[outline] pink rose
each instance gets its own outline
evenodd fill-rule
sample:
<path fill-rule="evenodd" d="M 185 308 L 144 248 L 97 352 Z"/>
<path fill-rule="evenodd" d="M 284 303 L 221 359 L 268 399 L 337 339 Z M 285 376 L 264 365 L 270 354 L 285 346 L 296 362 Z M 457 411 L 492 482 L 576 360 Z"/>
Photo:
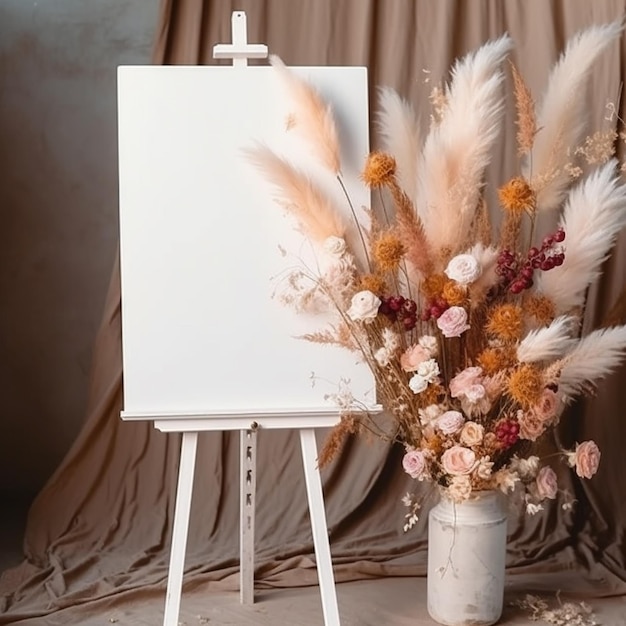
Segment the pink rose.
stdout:
<path fill-rule="evenodd" d="M 457 411 L 446 411 L 436 420 L 435 425 L 444 435 L 451 435 L 457 433 L 462 429 L 465 420 L 462 414 Z"/>
<path fill-rule="evenodd" d="M 538 403 L 532 408 L 533 413 L 544 423 L 549 423 L 556 415 L 559 404 L 559 398 L 555 392 L 549 389 L 544 389 Z"/>
<path fill-rule="evenodd" d="M 546 427 L 545 423 L 532 412 L 528 413 L 519 411 L 517 417 L 520 426 L 519 437 L 527 440 L 534 441 L 542 435 Z"/>
<path fill-rule="evenodd" d="M 467 324 L 467 313 L 463 307 L 456 306 L 452 306 L 442 313 L 442 314 L 437 320 L 437 325 L 438 327 L 446 338 L 458 337 L 471 327 Z"/>
<path fill-rule="evenodd" d="M 428 473 L 427 461 L 424 453 L 420 450 L 410 450 L 405 453 L 402 462 L 403 468 L 406 473 L 413 478 L 420 480 L 422 480 L 427 477 Z"/>
<path fill-rule="evenodd" d="M 478 367 L 468 367 L 451 379 L 449 386 L 451 396 L 455 398 L 465 395 L 468 389 L 473 385 L 481 383 L 482 368 Z"/>
<path fill-rule="evenodd" d="M 471 421 L 464 423 L 460 436 L 460 442 L 467 446 L 472 446 L 480 444 L 482 442 L 484 434 L 484 427 L 476 422 Z"/>
<path fill-rule="evenodd" d="M 486 391 L 483 385 L 479 384 L 471 384 L 465 391 L 464 395 L 467 400 L 471 403 L 476 403 L 485 398 L 486 396 Z"/>
<path fill-rule="evenodd" d="M 540 499 L 555 499 L 558 491 L 557 476 L 550 466 L 544 466 L 539 471 L 535 480 L 537 495 Z"/>
<path fill-rule="evenodd" d="M 476 460 L 475 453 L 470 449 L 456 445 L 448 449 L 442 454 L 441 461 L 442 468 L 447 474 L 454 475 L 465 475 L 471 473 L 476 465 Z"/>
<path fill-rule="evenodd" d="M 407 372 L 412 372 L 417 370 L 419 364 L 431 358 L 429 352 L 423 347 L 419 345 L 413 345 L 406 350 L 400 357 L 400 363 L 403 370 Z"/>
<path fill-rule="evenodd" d="M 576 472 L 579 477 L 590 479 L 596 472 L 598 468 L 601 454 L 599 449 L 595 442 L 591 440 L 577 445 L 575 450 L 574 457 Z"/>

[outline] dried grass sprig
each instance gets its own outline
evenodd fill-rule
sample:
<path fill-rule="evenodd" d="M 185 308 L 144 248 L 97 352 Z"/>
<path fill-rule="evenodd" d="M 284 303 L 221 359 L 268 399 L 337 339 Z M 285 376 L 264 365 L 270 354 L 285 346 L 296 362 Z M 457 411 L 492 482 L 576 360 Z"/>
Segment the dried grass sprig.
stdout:
<path fill-rule="evenodd" d="M 530 90 L 524 80 L 515 64 L 509 60 L 514 86 L 514 93 L 517 117 L 516 118 L 517 132 L 516 136 L 518 147 L 518 155 L 522 155 L 528 153 L 532 148 L 537 130 L 537 123 L 535 111 L 535 104 Z"/>
<path fill-rule="evenodd" d="M 257 144 L 255 148 L 245 149 L 244 153 L 252 164 L 256 166 L 276 189 L 276 202 L 285 208 L 297 219 L 302 230 L 310 237 L 318 242 L 322 242 L 330 236 L 343 237 L 345 232 L 345 227 L 339 214 L 334 207 L 330 199 L 312 182 L 310 178 L 295 168 L 263 144 Z"/>
<path fill-rule="evenodd" d="M 583 304 L 587 287 L 601 274 L 601 267 L 616 239 L 617 235 L 626 222 L 626 184 L 622 183 L 617 172 L 617 162 L 613 160 L 589 176 L 570 192 L 560 223 L 566 234 L 565 245 L 565 258 L 562 265 L 539 275 L 537 281 L 538 290 L 549 297 L 554 302 L 557 313 L 565 313 Z"/>
<path fill-rule="evenodd" d="M 503 109 L 502 89 L 503 75 L 500 66 L 511 45 L 511 38 L 504 36 L 483 46 L 475 52 L 458 61 L 453 70 L 451 82 L 446 91 L 447 104 L 440 123 L 432 127 L 425 141 L 418 173 L 417 205 L 423 218 L 426 235 L 433 248 L 450 250 L 450 256 L 462 247 L 480 201 L 484 170 L 490 161 L 490 152 L 498 135 Z"/>
<path fill-rule="evenodd" d="M 523 171 L 537 191 L 538 209 L 542 211 L 557 208 L 562 200 L 571 179 L 566 167 L 570 159 L 568 149 L 573 151 L 580 142 L 584 132 L 586 119 L 585 100 L 579 96 L 586 88 L 593 64 L 603 51 L 607 49 L 622 32 L 623 24 L 620 20 L 601 26 L 594 26 L 579 33 L 569 41 L 565 50 L 549 76 L 547 89 L 543 98 L 537 120 L 540 130 L 536 135 L 530 159 L 525 164 Z"/>
<path fill-rule="evenodd" d="M 411 104 L 399 96 L 397 92 L 390 88 L 380 88 L 378 92 L 380 109 L 377 119 L 378 125 L 384 148 L 387 152 L 394 155 L 397 163 L 397 178 L 400 185 L 412 201 L 416 202 L 417 166 L 421 145 L 421 140 L 419 130 L 419 121 Z"/>
<path fill-rule="evenodd" d="M 321 163 L 336 175 L 341 172 L 339 139 L 331 106 L 322 99 L 314 87 L 308 82 L 300 78 L 288 69 L 279 57 L 275 55 L 270 55 L 269 59 L 287 90 L 293 101 L 295 111 L 290 118 L 290 126 L 299 132 L 308 142 Z"/>
<path fill-rule="evenodd" d="M 619 366 L 626 354 L 626 326 L 617 326 L 617 327 L 595 330 L 579 341 L 575 348 L 568 353 L 559 363 L 560 368 L 559 391 L 570 400 L 580 393 L 588 389 L 590 384 L 594 381 L 603 378 Z"/>

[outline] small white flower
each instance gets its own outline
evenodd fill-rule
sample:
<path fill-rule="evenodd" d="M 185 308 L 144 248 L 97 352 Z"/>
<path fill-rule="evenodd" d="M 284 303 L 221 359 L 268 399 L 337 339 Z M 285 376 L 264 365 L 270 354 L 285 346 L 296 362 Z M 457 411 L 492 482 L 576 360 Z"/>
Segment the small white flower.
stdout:
<path fill-rule="evenodd" d="M 383 340 L 383 344 L 387 350 L 397 350 L 400 346 L 400 338 L 397 333 L 389 328 L 383 328 L 383 334 L 382 332 Z"/>
<path fill-rule="evenodd" d="M 353 296 L 350 307 L 346 312 L 349 317 L 354 321 L 371 321 L 376 318 L 381 301 L 375 294 L 368 290 L 364 290 L 357 293 Z"/>
<path fill-rule="evenodd" d="M 436 356 L 438 352 L 438 343 L 436 337 L 429 335 L 424 335 L 419 338 L 418 343 L 421 347 L 425 349 L 432 357 Z"/>
<path fill-rule="evenodd" d="M 323 248 L 328 254 L 332 256 L 341 257 L 345 253 L 346 249 L 346 243 L 344 239 L 340 237 L 334 236 L 330 236 L 325 239 L 323 243 Z"/>
<path fill-rule="evenodd" d="M 496 487 L 500 489 L 504 494 L 514 490 L 516 483 L 520 480 L 519 476 L 516 472 L 506 468 L 502 468 L 493 475 Z"/>
<path fill-rule="evenodd" d="M 419 364 L 417 370 L 417 374 L 423 377 L 426 381 L 430 383 L 434 382 L 439 375 L 440 371 L 438 363 L 434 359 L 430 359 Z"/>
<path fill-rule="evenodd" d="M 492 470 L 494 463 L 490 461 L 490 456 L 485 456 L 480 458 L 477 466 L 475 472 L 477 477 L 483 480 L 486 480 L 490 478 L 492 474 Z"/>
<path fill-rule="evenodd" d="M 526 505 L 526 513 L 530 515 L 534 515 L 539 512 L 543 510 L 544 508 L 542 504 L 536 504 L 531 502 L 527 502 Z"/>
<path fill-rule="evenodd" d="M 444 271 L 448 278 L 455 281 L 460 284 L 465 285 L 472 283 L 478 279 L 482 270 L 480 264 L 476 258 L 470 254 L 461 254 L 452 258 Z"/>
<path fill-rule="evenodd" d="M 422 392 L 426 389 L 428 385 L 428 381 L 424 378 L 418 374 L 415 374 L 409 381 L 409 386 L 411 390 L 412 390 L 414 394 L 418 394 Z"/>
<path fill-rule="evenodd" d="M 418 415 L 422 426 L 427 426 L 436 421 L 439 416 L 445 411 L 440 405 L 435 404 L 431 404 L 423 409 L 418 409 Z"/>
<path fill-rule="evenodd" d="M 527 458 L 519 458 L 514 456 L 510 463 L 510 469 L 516 472 L 523 479 L 530 479 L 534 478 L 539 470 L 539 457 L 535 456 L 531 456 Z"/>
<path fill-rule="evenodd" d="M 388 366 L 391 361 L 393 355 L 394 354 L 384 347 L 380 347 L 374 354 L 374 357 L 379 365 L 382 367 Z"/>

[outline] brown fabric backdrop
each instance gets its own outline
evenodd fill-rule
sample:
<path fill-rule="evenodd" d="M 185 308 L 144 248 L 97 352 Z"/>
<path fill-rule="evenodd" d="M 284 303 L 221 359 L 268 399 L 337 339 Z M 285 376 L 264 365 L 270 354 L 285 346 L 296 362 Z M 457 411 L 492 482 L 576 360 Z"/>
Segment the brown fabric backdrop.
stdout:
<path fill-rule="evenodd" d="M 147 424 L 121 422 L 122 390 L 118 266 L 114 269 L 95 349 L 87 418 L 81 435 L 31 507 L 25 541 L 26 562 L 0 578 L 0 624 L 46 615 L 73 605 L 79 606 L 62 623 L 78 623 L 121 600 L 162 595 L 166 578 L 180 442 L 179 436 L 161 434 Z M 241 0 L 236 3 L 225 0 L 163 0 L 153 62 L 182 65 L 210 63 L 213 43 L 230 41 L 230 14 L 243 9 L 248 15 L 249 42 L 264 42 L 290 65 L 368 65 L 373 111 L 376 85 L 390 85 L 413 102 L 427 123 L 427 96 L 433 85 L 446 76 L 453 59 L 508 30 L 517 44 L 512 56 L 538 97 L 551 67 L 570 35 L 589 25 L 613 20 L 625 15 L 626 0 L 518 0 L 380 0 Z M 601 386 L 599 397 L 575 406 L 558 436 L 568 445 L 588 437 L 596 440 L 604 453 L 601 470 L 593 480 L 582 484 L 561 467 L 562 482 L 574 491 L 579 501 L 573 514 L 556 507 L 531 519 L 512 510 L 508 561 L 511 575 L 570 570 L 576 576 L 559 575 L 553 587 L 587 590 L 596 595 L 626 594 L 626 559 L 623 542 L 626 525 L 626 476 L 622 443 L 626 438 L 626 422 L 623 418 L 626 369 L 622 368 Z M 326 506 L 337 581 L 382 576 L 424 575 L 426 552 L 424 515 L 416 530 L 404 535 L 400 496 L 412 485 L 400 468 L 401 450 L 353 440 L 324 475 Z M 317 583 L 297 434 L 289 431 L 259 434 L 256 546 L 256 576 L 259 586 L 297 586 Z M 203 586 L 236 589 L 238 582 L 238 433 L 216 433 L 201 435 L 186 565 L 185 590 Z M 591 129 L 604 125 L 606 99 L 617 100 L 626 45 L 624 39 L 607 51 L 594 71 L 588 106 Z M 586 325 L 598 324 L 626 282 L 626 238 L 624 234 L 599 286 L 590 293 Z M 488 176 L 491 187 L 516 172 L 513 125 L 511 120 Z"/>

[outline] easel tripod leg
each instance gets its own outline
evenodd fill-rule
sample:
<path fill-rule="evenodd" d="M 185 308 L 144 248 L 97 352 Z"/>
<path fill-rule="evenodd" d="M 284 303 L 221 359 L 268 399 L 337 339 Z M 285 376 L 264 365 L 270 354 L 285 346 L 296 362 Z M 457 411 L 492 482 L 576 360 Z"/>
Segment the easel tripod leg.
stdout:
<path fill-rule="evenodd" d="M 180 608 L 183 574 L 190 513 L 198 432 L 183 432 L 182 437 L 181 453 L 172 538 L 167 590 L 163 626 L 177 626 Z"/>
<path fill-rule="evenodd" d="M 246 605 L 254 604 L 254 535 L 255 513 L 256 467 L 256 456 L 257 434 L 255 430 L 241 430 L 240 435 L 240 603 Z"/>
<path fill-rule="evenodd" d="M 312 530 L 314 543 L 325 626 L 339 626 L 340 622 L 327 527 L 320 474 L 317 465 L 317 448 L 314 429 L 300 429 L 300 437 Z"/>

